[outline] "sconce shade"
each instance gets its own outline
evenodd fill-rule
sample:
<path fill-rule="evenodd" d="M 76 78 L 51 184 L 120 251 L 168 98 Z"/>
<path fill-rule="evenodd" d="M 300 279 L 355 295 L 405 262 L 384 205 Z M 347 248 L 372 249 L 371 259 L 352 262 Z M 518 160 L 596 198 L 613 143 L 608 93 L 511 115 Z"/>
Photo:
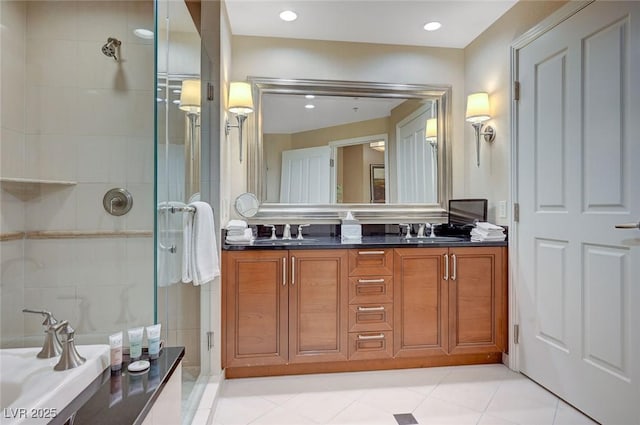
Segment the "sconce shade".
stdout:
<path fill-rule="evenodd" d="M 432 140 L 437 138 L 437 118 L 430 118 L 432 119 L 427 119 L 426 123 L 425 138 L 428 140 Z"/>
<path fill-rule="evenodd" d="M 228 110 L 233 113 L 245 115 L 253 112 L 253 103 L 251 85 L 245 82 L 230 82 Z"/>
<path fill-rule="evenodd" d="M 200 113 L 201 109 L 201 84 L 200 80 L 183 80 L 182 85 L 180 97 L 180 104 L 179 108 L 184 111 L 194 113 Z"/>
<path fill-rule="evenodd" d="M 466 121 L 473 123 L 480 123 L 486 121 L 490 119 L 490 111 L 488 94 L 483 92 L 475 93 L 469 95 L 467 100 L 466 117 Z"/>

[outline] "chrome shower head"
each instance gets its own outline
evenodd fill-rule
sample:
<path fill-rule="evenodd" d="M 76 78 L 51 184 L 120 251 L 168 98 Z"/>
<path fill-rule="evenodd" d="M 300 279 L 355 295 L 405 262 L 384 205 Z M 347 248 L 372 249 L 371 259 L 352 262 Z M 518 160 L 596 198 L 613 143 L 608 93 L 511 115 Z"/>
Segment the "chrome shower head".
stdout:
<path fill-rule="evenodd" d="M 118 61 L 117 52 L 117 50 L 121 44 L 121 43 L 122 42 L 115 38 L 109 37 L 107 41 L 107 43 L 102 46 L 102 53 L 108 57 L 112 57 L 115 59 L 114 60 Z"/>

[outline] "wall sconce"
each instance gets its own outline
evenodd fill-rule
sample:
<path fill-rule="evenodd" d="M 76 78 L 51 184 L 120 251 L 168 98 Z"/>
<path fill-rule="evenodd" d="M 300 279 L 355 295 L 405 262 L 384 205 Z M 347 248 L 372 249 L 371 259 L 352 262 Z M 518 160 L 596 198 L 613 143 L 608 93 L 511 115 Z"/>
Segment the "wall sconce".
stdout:
<path fill-rule="evenodd" d="M 181 86 L 179 109 L 186 112 L 186 116 L 189 124 L 186 139 L 189 144 L 185 143 L 185 153 L 189 158 L 187 165 L 188 169 L 186 170 L 187 188 L 191 189 L 198 186 L 200 178 L 199 171 L 199 165 L 195 162 L 199 158 L 200 146 L 200 135 L 197 122 L 201 112 L 201 80 L 183 80 Z"/>
<path fill-rule="evenodd" d="M 427 119 L 426 123 L 425 136 L 425 140 L 429 142 L 433 146 L 437 146 L 437 118 L 430 118 L 432 119 Z"/>
<path fill-rule="evenodd" d="M 479 146 L 480 136 L 483 135 L 486 142 L 493 142 L 495 138 L 495 130 L 490 126 L 485 127 L 485 131 L 482 133 L 483 123 L 491 118 L 490 113 L 489 101 L 488 94 L 483 92 L 469 94 L 467 101 L 466 116 L 466 121 L 471 122 L 472 125 L 475 131 L 476 145 L 476 153 L 477 165 L 479 168 L 480 162 L 480 150 Z"/>
<path fill-rule="evenodd" d="M 253 108 L 252 89 L 250 84 L 245 82 L 231 82 L 230 85 L 228 103 L 228 111 L 236 114 L 238 125 L 231 125 L 228 119 L 226 120 L 225 133 L 228 137 L 232 128 L 239 128 L 239 159 L 242 163 L 242 150 L 243 140 L 242 138 L 243 124 L 249 113 L 253 113 Z"/>

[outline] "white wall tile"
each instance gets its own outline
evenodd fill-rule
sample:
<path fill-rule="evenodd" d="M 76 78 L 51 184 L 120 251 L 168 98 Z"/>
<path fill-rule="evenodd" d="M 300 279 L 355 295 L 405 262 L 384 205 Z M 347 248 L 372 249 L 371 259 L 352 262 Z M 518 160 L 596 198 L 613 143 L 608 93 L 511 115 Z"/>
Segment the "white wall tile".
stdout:
<path fill-rule="evenodd" d="M 73 248 L 74 252 L 77 283 L 80 288 L 89 288 L 102 285 L 123 285 L 125 270 L 121 265 L 127 260 L 125 248 L 125 242 L 123 238 L 92 238 L 90 239 L 76 239 Z"/>
<path fill-rule="evenodd" d="M 46 288 L 26 288 L 24 304 L 27 308 L 49 310 L 59 320 L 68 320 L 74 326 L 78 321 L 78 305 L 76 295 L 76 289 L 73 285 L 68 287 Z M 37 315 L 24 314 L 24 319 L 25 335 L 44 338 L 42 324 L 42 318 Z M 35 345 L 42 344 L 43 340 L 38 338 Z"/>
<path fill-rule="evenodd" d="M 0 262 L 0 347 L 15 346 L 22 336 L 24 332 L 24 326 L 21 309 L 24 307 L 24 273 L 22 265 L 24 260 L 24 240 L 17 240 L 15 241 L 2 241 Z M 3 211 L 5 206 L 3 203 Z"/>
<path fill-rule="evenodd" d="M 9 57 L 4 50 L 6 44 L 3 36 L 1 45 L 2 51 L 0 58 L 2 62 L 2 72 L 0 78 L 0 83 L 2 86 L 2 94 L 1 103 L 2 113 L 0 116 L 0 124 L 3 129 L 9 129 L 23 133 L 25 129 L 25 89 L 26 85 L 24 56 L 15 58 Z"/>
<path fill-rule="evenodd" d="M 3 189 L 0 193 L 0 202 L 2 206 L 0 209 L 0 233 L 20 232 L 25 229 L 25 215 L 24 203 L 9 192 Z"/>
<path fill-rule="evenodd" d="M 52 42 L 47 42 L 40 39 L 29 39 L 27 43 L 26 63 L 27 65 L 27 78 L 30 84 L 37 86 L 64 87 L 74 87 L 77 85 L 78 73 L 77 58 L 78 54 L 78 42 L 70 40 L 56 40 Z"/>
<path fill-rule="evenodd" d="M 78 39 L 83 40 L 88 40 L 99 41 L 103 43 L 107 43 L 107 38 L 112 37 L 122 41 L 127 37 L 127 2 L 123 1 L 79 1 L 77 4 L 77 15 Z"/>
<path fill-rule="evenodd" d="M 27 239 L 25 242 L 24 267 L 25 271 L 24 284 L 26 288 L 51 288 L 75 286 L 78 280 L 77 278 L 76 259 L 75 240 L 71 239 Z"/>
<path fill-rule="evenodd" d="M 24 133 L 11 130 L 7 128 L 1 128 L 0 133 L 1 140 L 0 147 L 0 171 L 3 177 L 23 178 L 27 176 L 25 169 L 25 137 Z"/>
<path fill-rule="evenodd" d="M 154 52 L 153 45 L 145 44 L 128 43 L 121 46 L 121 70 L 123 77 L 124 87 L 129 90 L 137 90 L 152 91 L 154 88 Z"/>
<path fill-rule="evenodd" d="M 26 206 L 26 224 L 27 230 L 67 230 L 74 229 L 76 224 L 77 219 L 76 208 L 77 204 L 75 187 L 71 186 L 42 186 L 41 191 L 39 196 L 28 202 Z"/>
<path fill-rule="evenodd" d="M 124 230 L 125 226 L 125 222 L 122 216 L 111 216 L 103 207 L 103 198 L 106 192 L 116 186 L 112 183 L 80 183 L 75 187 L 77 206 L 76 204 L 77 214 L 75 229 L 80 230 L 92 231 L 109 230 Z"/>
<path fill-rule="evenodd" d="M 131 192 L 134 200 L 133 207 L 127 215 L 123 216 L 126 221 L 126 228 L 130 230 L 153 230 L 153 218 L 156 209 L 154 203 L 153 184 L 145 184 L 137 183 L 135 184 L 128 184 L 126 188 Z"/>
<path fill-rule="evenodd" d="M 26 105 L 26 134 L 68 134 L 69 130 L 78 124 L 78 121 L 81 117 L 79 108 L 83 106 L 78 104 L 76 90 L 63 87 L 36 86 L 28 83 L 26 91 L 27 92 Z"/>
<path fill-rule="evenodd" d="M 90 89 L 112 89 L 124 92 L 129 89 L 124 78 L 124 66 L 122 62 L 117 62 L 112 58 L 106 56 L 102 53 L 101 49 L 107 39 L 100 41 L 90 41 L 82 40 L 78 42 L 78 56 L 75 64 L 78 68 L 78 75 L 77 86 L 81 88 Z"/>
<path fill-rule="evenodd" d="M 53 2 L 41 1 L 28 2 L 27 33 L 27 39 L 38 39 L 50 42 L 53 40 L 75 40 L 77 37 L 77 2 L 71 1 Z"/>
<path fill-rule="evenodd" d="M 129 105 L 129 113 L 128 117 L 129 130 L 128 134 L 131 136 L 146 137 L 154 133 L 154 118 L 155 90 L 138 90 L 130 93 Z"/>
<path fill-rule="evenodd" d="M 27 135 L 25 147 L 25 170 L 26 174 L 35 178 L 47 180 L 60 180 L 75 181 L 77 177 L 77 156 L 78 154 L 75 139 L 67 135 L 59 134 L 44 134 L 42 135 Z"/>
<path fill-rule="evenodd" d="M 129 183 L 153 183 L 154 175 L 154 146 L 153 137 L 147 137 L 145 138 L 127 138 L 126 143 L 126 181 Z"/>
<path fill-rule="evenodd" d="M 87 183 L 111 183 L 122 186 L 126 180 L 128 158 L 127 149 L 127 140 L 122 136 L 87 136 L 76 136 L 78 156 L 77 157 L 77 178 L 78 182 Z"/>
<path fill-rule="evenodd" d="M 135 99 L 131 93 L 127 92 L 117 92 L 113 90 L 101 89 L 79 89 L 77 95 L 77 102 L 73 107 L 75 114 L 74 126 L 69 129 L 73 134 L 82 135 L 119 136 L 128 134 L 131 109 Z"/>
<path fill-rule="evenodd" d="M 126 41 L 130 43 L 153 44 L 153 39 L 150 40 L 138 38 L 132 31 L 138 28 L 144 28 L 153 31 L 154 29 L 154 22 L 153 18 L 154 14 L 154 8 L 153 1 L 150 0 L 146 1 L 133 1 L 127 2 L 127 33 Z"/>

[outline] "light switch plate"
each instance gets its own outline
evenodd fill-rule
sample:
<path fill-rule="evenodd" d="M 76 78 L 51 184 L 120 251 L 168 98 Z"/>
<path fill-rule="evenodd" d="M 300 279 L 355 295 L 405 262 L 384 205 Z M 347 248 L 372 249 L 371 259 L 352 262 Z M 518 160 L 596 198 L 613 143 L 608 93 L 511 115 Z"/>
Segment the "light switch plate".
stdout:
<path fill-rule="evenodd" d="M 506 218 L 507 216 L 507 202 L 504 200 L 498 202 L 498 214 L 499 218 Z"/>

